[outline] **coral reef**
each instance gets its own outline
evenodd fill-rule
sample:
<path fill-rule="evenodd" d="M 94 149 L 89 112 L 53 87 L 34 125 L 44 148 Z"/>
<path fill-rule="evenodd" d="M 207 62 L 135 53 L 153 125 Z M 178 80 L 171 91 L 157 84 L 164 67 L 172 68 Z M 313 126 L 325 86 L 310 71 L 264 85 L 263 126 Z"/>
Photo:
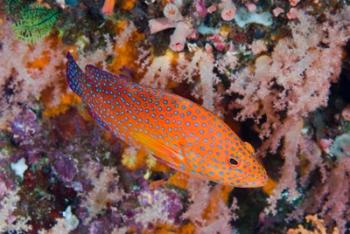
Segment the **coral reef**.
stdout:
<path fill-rule="evenodd" d="M 0 2 L 0 233 L 291 233 L 350 233 L 350 116 L 349 112 L 350 62 L 350 7 L 348 1 L 280 1 L 182 0 L 108 1 L 108 11 L 103 10 L 104 1 L 78 0 L 8 0 Z M 65 55 L 68 51 L 75 56 L 80 66 L 91 64 L 118 74 L 146 86 L 167 90 L 196 102 L 220 117 L 244 140 L 253 145 L 269 176 L 269 181 L 263 188 L 241 189 L 193 178 L 171 169 L 146 153 L 130 147 L 97 125 L 80 99 L 68 87 L 65 75 Z"/>

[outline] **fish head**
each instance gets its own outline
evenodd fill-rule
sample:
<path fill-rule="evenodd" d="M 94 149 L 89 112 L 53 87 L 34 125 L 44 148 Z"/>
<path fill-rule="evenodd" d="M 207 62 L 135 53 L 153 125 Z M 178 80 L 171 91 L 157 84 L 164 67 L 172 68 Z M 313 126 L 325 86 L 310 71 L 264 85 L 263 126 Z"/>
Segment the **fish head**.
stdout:
<path fill-rule="evenodd" d="M 250 144 L 246 142 L 239 141 L 237 145 L 236 141 L 236 147 L 229 151 L 225 157 L 222 157 L 226 162 L 227 167 L 229 172 L 225 178 L 223 178 L 225 184 L 231 184 L 237 187 L 243 187 L 248 188 L 257 187 L 261 187 L 265 185 L 267 181 L 268 177 L 265 169 L 259 161 L 256 156 L 254 148 Z"/>
<path fill-rule="evenodd" d="M 232 149 L 230 150 L 225 149 L 214 152 L 214 155 L 209 156 L 209 160 L 207 164 L 203 169 L 200 174 L 205 175 L 208 179 L 216 182 L 221 184 L 230 185 L 236 187 L 248 188 L 261 187 L 265 185 L 268 179 L 267 174 L 263 166 L 256 157 L 253 147 L 248 143 L 239 141 L 238 143 L 234 141 L 234 147 L 229 147 Z"/>

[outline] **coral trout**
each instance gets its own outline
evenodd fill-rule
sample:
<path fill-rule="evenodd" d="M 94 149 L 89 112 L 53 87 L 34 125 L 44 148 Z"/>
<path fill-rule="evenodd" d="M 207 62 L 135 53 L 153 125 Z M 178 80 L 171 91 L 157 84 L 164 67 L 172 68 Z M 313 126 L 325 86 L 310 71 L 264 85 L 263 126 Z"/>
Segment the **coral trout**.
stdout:
<path fill-rule="evenodd" d="M 71 89 L 82 98 L 83 102 L 86 103 L 96 121 L 103 127 L 113 132 L 115 136 L 138 149 L 142 149 L 152 154 L 158 159 L 174 169 L 193 176 L 211 180 L 218 183 L 240 187 L 263 187 L 267 180 L 266 172 L 255 156 L 253 147 L 248 143 L 243 141 L 219 118 L 199 105 L 180 96 L 163 91 L 139 85 L 122 76 L 109 73 L 91 65 L 87 65 L 84 73 L 77 65 L 72 56 L 68 53 L 67 73 L 68 83 Z"/>

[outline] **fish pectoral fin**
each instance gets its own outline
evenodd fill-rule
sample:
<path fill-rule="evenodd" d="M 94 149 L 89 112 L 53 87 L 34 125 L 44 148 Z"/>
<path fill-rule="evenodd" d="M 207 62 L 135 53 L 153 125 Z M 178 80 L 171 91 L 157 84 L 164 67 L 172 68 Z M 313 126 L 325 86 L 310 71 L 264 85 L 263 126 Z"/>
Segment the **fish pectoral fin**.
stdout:
<path fill-rule="evenodd" d="M 182 151 L 175 145 L 171 146 L 167 144 L 160 140 L 155 139 L 149 135 L 144 133 L 137 132 L 132 134 L 133 138 L 140 144 L 145 148 L 149 150 L 156 158 L 160 159 L 160 161 L 165 161 L 171 167 L 180 167 L 184 162 L 184 158 L 182 154 L 181 153 Z"/>

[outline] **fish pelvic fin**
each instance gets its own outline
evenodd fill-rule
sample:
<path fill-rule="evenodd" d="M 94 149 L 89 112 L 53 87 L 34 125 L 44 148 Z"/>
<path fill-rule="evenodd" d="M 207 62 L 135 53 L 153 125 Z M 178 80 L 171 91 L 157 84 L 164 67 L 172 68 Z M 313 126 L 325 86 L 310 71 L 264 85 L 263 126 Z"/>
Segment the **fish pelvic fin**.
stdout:
<path fill-rule="evenodd" d="M 80 96 L 82 96 L 82 89 L 81 84 L 84 78 L 84 74 L 83 72 L 78 65 L 71 54 L 68 52 L 66 56 L 66 57 L 68 60 L 66 66 L 66 75 L 69 87 L 77 94 Z"/>

